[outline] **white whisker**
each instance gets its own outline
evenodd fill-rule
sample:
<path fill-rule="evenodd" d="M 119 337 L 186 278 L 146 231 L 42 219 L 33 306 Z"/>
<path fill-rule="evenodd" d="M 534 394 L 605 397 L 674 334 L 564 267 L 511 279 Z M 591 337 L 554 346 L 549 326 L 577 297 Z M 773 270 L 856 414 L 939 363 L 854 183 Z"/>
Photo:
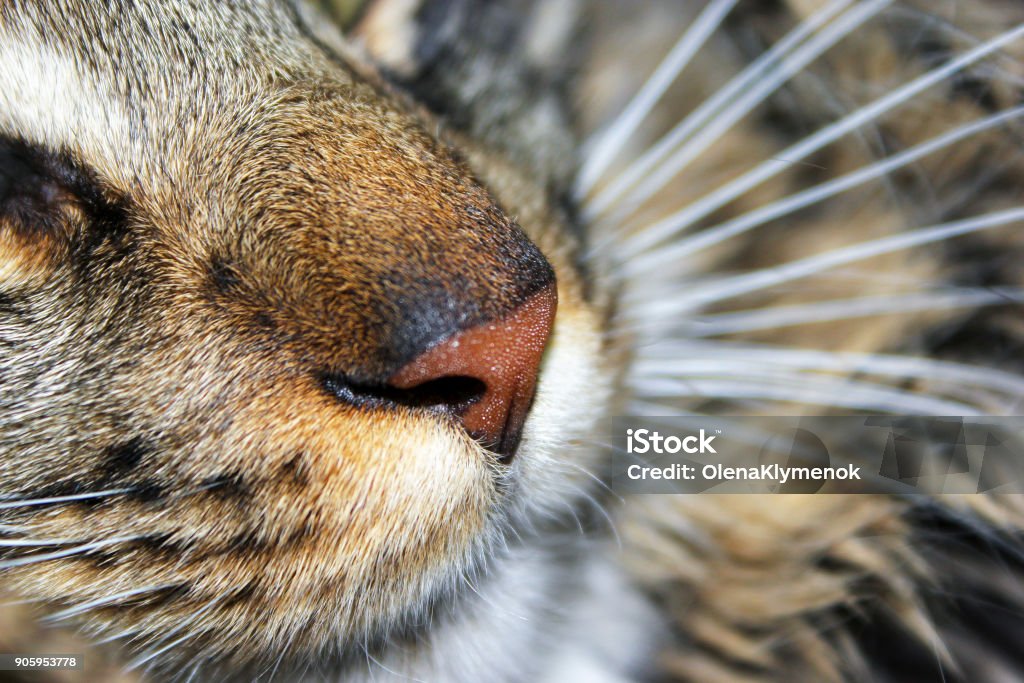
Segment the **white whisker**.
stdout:
<path fill-rule="evenodd" d="M 44 498 L 11 500 L 9 499 L 0 503 L 0 509 L 8 509 L 41 505 L 58 504 L 68 502 L 105 497 L 130 493 L 132 489 L 115 489 L 111 490 Z"/>
<path fill-rule="evenodd" d="M 922 25 L 930 24 L 933 30 L 937 28 L 941 30 L 947 40 L 955 40 L 975 46 L 982 42 L 977 36 L 959 27 L 954 23 L 933 13 L 897 3 L 891 10 L 891 16 L 908 18 Z M 1017 75 L 1022 62 L 1010 54 L 999 54 L 991 67 L 979 69 L 986 77 L 1020 86 L 1024 85 L 1024 79 Z M 1001 67 L 998 62 L 1005 64 L 1008 68 Z"/>
<path fill-rule="evenodd" d="M 64 620 L 81 614 L 96 608 L 116 603 L 135 596 L 159 591 L 174 587 L 173 583 L 164 585 L 150 586 L 129 590 L 99 598 L 73 606 L 46 616 L 42 621 L 46 623 L 52 623 Z"/>
<path fill-rule="evenodd" d="M 798 43 L 849 4 L 848 0 L 834 3 L 805 21 L 721 90 L 685 119 L 587 205 L 588 217 L 603 213 L 630 187 L 640 182 L 624 199 L 618 202 L 611 218 L 613 222 L 627 215 L 661 189 L 724 134 L 801 70 L 892 2 L 892 0 L 873 0 L 856 6 L 797 49 L 774 69 L 764 73 Z M 696 131 L 697 135 L 669 158 L 664 158 Z"/>
<path fill-rule="evenodd" d="M 69 537 L 67 538 L 20 539 L 0 539 L 0 548 L 15 547 L 35 547 L 61 545 L 66 545 L 76 543 L 82 543 L 83 539 L 79 537 L 77 538 Z"/>
<path fill-rule="evenodd" d="M 368 659 L 374 664 L 393 678 L 410 681 L 414 683 L 429 683 L 422 679 L 406 675 L 398 672 L 386 666 L 370 654 L 368 649 L 364 645 L 364 650 Z M 480 595 L 474 587 L 473 591 Z M 373 677 L 373 673 L 371 669 L 371 680 Z"/>
<path fill-rule="evenodd" d="M 154 659 L 165 652 L 188 640 L 197 636 L 200 632 L 190 632 L 168 643 L 159 649 L 148 653 L 141 657 L 129 663 L 125 668 L 126 671 L 131 671 Z"/>
<path fill-rule="evenodd" d="M 717 280 L 702 286 L 697 286 L 678 301 L 667 301 L 656 307 L 652 304 L 651 311 L 657 308 L 658 317 L 684 313 L 714 302 L 735 297 L 815 274 L 837 266 L 914 247 L 1009 224 L 1024 221 L 1024 206 L 910 231 L 833 250 L 776 266 Z"/>
<path fill-rule="evenodd" d="M 671 396 L 666 396 L 664 402 L 655 399 L 659 397 L 647 399 L 641 398 L 632 400 L 629 404 L 629 414 L 639 417 L 689 417 L 707 414 L 681 410 L 678 400 L 673 401 Z M 753 399 L 734 399 L 733 402 L 751 414 L 772 415 L 780 414 L 777 407 L 772 402 Z"/>
<path fill-rule="evenodd" d="M 576 192 L 581 197 L 587 194 L 615 158 L 622 146 L 628 141 L 671 83 L 676 79 L 739 0 L 712 0 L 696 18 L 689 28 L 680 38 L 626 107 L 597 137 L 578 176 Z"/>
<path fill-rule="evenodd" d="M 131 628 L 121 631 L 96 639 L 92 641 L 94 645 L 104 645 L 125 638 L 130 637 L 127 642 L 132 642 L 141 636 L 143 632 L 138 630 L 135 626 Z"/>
<path fill-rule="evenodd" d="M 581 487 L 575 487 L 577 492 L 585 498 L 593 508 L 597 510 L 602 515 L 608 528 L 612 534 L 616 547 L 621 551 L 623 547 L 622 539 L 612 516 L 605 506 L 592 495 Z"/>
<path fill-rule="evenodd" d="M 198 659 L 191 669 L 187 678 L 183 683 L 192 683 L 196 678 L 204 662 L 202 659 Z"/>
<path fill-rule="evenodd" d="M 904 151 L 847 174 L 776 201 L 720 224 L 708 228 L 695 235 L 639 257 L 623 265 L 627 271 L 642 272 L 653 267 L 658 267 L 677 261 L 778 218 L 787 215 L 874 180 L 938 151 L 945 149 L 966 138 L 992 129 L 1010 120 L 1024 116 L 1024 107 L 1017 107 L 961 126 Z"/>
<path fill-rule="evenodd" d="M 141 655 L 127 664 L 124 670 L 131 671 L 152 660 L 167 651 L 185 641 L 198 635 L 198 631 L 187 633 L 171 642 L 167 643 L 169 638 L 197 621 L 201 616 L 215 607 L 221 601 L 222 596 L 211 600 L 203 607 L 190 615 L 187 619 L 180 623 L 175 627 L 164 633 L 162 638 L 153 646 L 159 649 L 149 651 Z"/>
<path fill-rule="evenodd" d="M 745 173 L 671 215 L 645 228 L 625 241 L 623 255 L 625 260 L 669 238 L 804 159 L 809 155 L 910 100 L 914 96 L 1023 36 L 1024 24 L 986 42 L 942 66 L 932 70 L 816 132 Z"/>
<path fill-rule="evenodd" d="M 985 414 L 966 403 L 944 400 L 883 385 L 831 378 L 809 377 L 803 374 L 788 376 L 754 376 L 745 371 L 739 379 L 727 376 L 722 378 L 688 377 L 684 379 L 652 379 L 635 382 L 634 387 L 637 393 L 646 397 L 697 397 L 707 399 L 749 398 L 768 399 L 785 402 L 890 413 L 933 415 L 956 415 L 971 416 Z"/>
<path fill-rule="evenodd" d="M 529 621 L 529 616 L 511 611 L 505 607 L 496 603 L 479 591 L 469 578 L 463 572 L 459 572 L 459 578 L 462 583 L 483 602 L 491 607 L 496 611 L 520 621 Z"/>
<path fill-rule="evenodd" d="M 771 307 L 711 315 L 688 321 L 686 336 L 690 338 L 714 336 L 872 316 L 996 305 L 1012 302 L 1024 303 L 1024 289 L 1000 290 L 979 289 L 975 290 L 940 292 L 923 292 L 901 295 L 887 295 L 839 299 L 803 304 Z"/>
<path fill-rule="evenodd" d="M 564 460 L 561 464 L 570 466 L 588 477 L 601 488 L 614 496 L 620 503 L 625 501 L 621 497 L 617 496 L 608 484 L 602 479 L 584 467 L 575 463 Z M 607 447 L 611 444 L 595 441 L 590 442 L 597 444 L 603 447 Z"/>
<path fill-rule="evenodd" d="M 81 554 L 86 554 L 95 550 L 122 543 L 131 542 L 137 540 L 142 536 L 131 536 L 114 538 L 81 545 L 59 551 L 0 561 L 0 569 L 5 569 L 29 565 L 52 560 L 59 559 Z"/>
<path fill-rule="evenodd" d="M 803 369 L 849 373 L 854 372 L 959 384 L 967 384 L 1024 397 L 1024 378 L 1013 373 L 985 367 L 926 357 L 832 351 L 813 349 L 795 349 L 775 346 L 701 341 L 703 342 L 664 345 L 657 354 L 649 354 L 636 362 L 634 371 L 637 376 L 654 377 L 660 376 L 677 377 L 685 375 L 688 362 L 722 361 L 734 364 L 747 363 L 762 367 L 767 364 Z"/>

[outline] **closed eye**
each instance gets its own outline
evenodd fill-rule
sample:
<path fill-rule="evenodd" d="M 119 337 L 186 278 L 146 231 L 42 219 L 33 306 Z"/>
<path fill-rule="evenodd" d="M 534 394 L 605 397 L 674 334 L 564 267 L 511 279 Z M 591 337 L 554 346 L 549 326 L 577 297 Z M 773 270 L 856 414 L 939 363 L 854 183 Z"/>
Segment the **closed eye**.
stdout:
<path fill-rule="evenodd" d="M 107 235 L 121 232 L 125 223 L 124 202 L 116 198 L 98 181 L 96 173 L 66 153 L 57 153 L 34 146 L 16 138 L 0 136 L 0 228 L 7 227 L 26 237 L 47 235 L 72 237 L 71 227 L 84 223 Z"/>

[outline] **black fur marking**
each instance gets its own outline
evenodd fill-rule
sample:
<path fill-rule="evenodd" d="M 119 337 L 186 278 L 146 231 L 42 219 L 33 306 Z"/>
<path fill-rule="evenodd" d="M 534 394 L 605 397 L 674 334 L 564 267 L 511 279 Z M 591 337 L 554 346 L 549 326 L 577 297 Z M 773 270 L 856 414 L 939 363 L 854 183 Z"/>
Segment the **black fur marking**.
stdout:
<path fill-rule="evenodd" d="M 241 283 L 241 278 L 236 265 L 231 261 L 225 258 L 217 256 L 212 259 L 209 269 L 209 278 L 211 286 L 214 292 L 221 295 L 228 295 L 237 290 Z"/>
<path fill-rule="evenodd" d="M 501 62 L 504 58 L 517 61 L 524 28 L 522 17 L 531 15 L 536 2 L 522 2 L 467 0 L 440 0 L 420 4 L 415 17 L 418 31 L 418 40 L 415 50 L 415 60 L 424 70 L 417 80 L 418 89 L 427 91 L 428 105 L 438 112 L 452 117 L 460 127 L 468 124 L 467 113 L 451 110 L 451 101 L 442 91 L 430 93 L 429 88 L 421 87 L 428 82 L 445 83 L 444 68 L 469 63 L 471 55 L 479 53 Z"/>
<path fill-rule="evenodd" d="M 988 112 L 998 111 L 1000 107 L 989 81 L 967 70 L 956 73 L 950 79 L 950 86 L 951 94 L 955 97 L 964 97 L 975 103 Z M 922 59 L 930 70 L 944 65 L 956 56 L 953 46 L 941 37 L 933 34 L 929 34 L 915 41 L 913 47 L 918 57 Z M 895 41 L 897 45 L 902 44 L 897 35 Z"/>
<path fill-rule="evenodd" d="M 871 665 L 870 680 L 890 682 L 914 681 L 955 683 L 964 680 L 952 672 L 938 666 L 935 652 L 908 633 L 893 621 L 891 616 L 872 610 L 869 615 L 852 613 L 846 616 L 851 624 L 851 632 L 857 643 L 857 648 Z M 848 680 L 860 680 L 854 676 Z"/>
<path fill-rule="evenodd" d="M 281 473 L 286 480 L 300 487 L 306 487 L 309 483 L 309 467 L 306 461 L 306 453 L 299 452 L 281 466 Z"/>
<path fill-rule="evenodd" d="M 952 79 L 951 88 L 953 95 L 965 97 L 986 111 L 992 113 L 999 111 L 1000 106 L 997 100 L 990 81 L 970 73 L 959 73 Z"/>
<path fill-rule="evenodd" d="M 301 545 L 306 540 L 312 538 L 316 535 L 312 526 L 308 523 L 304 523 L 297 529 L 289 533 L 282 545 L 285 547 Z"/>
<path fill-rule="evenodd" d="M 256 531 L 250 529 L 237 534 L 230 539 L 223 551 L 223 554 L 254 556 L 267 552 L 270 547 L 269 543 L 259 537 Z"/>
<path fill-rule="evenodd" d="M 551 204 L 560 211 L 564 219 L 562 223 L 567 227 L 567 231 L 576 240 L 572 252 L 572 262 L 583 284 L 583 296 L 586 301 L 592 302 L 594 294 L 594 280 L 591 263 L 588 257 L 588 250 L 590 246 L 588 227 L 583 220 L 579 206 L 571 189 L 561 189 L 550 187 L 548 193 L 552 200 Z"/>
<path fill-rule="evenodd" d="M 580 28 L 566 37 L 557 63 L 535 63 L 524 48 L 525 38 L 541 1 L 535 0 L 437 0 L 420 4 L 412 20 L 416 40 L 411 52 L 413 69 L 409 72 L 384 69 L 384 75 L 393 83 L 443 119 L 446 125 L 474 136 L 529 168 L 549 155 L 549 144 L 567 156 L 571 153 L 565 143 L 574 117 L 570 94 L 576 73 L 586 52 L 586 37 Z M 553 114 L 558 122 L 546 133 L 535 127 L 531 134 L 539 136 L 524 148 L 519 123 L 530 118 L 535 112 L 547 117 Z M 567 183 L 569 169 L 568 165 L 556 172 L 558 183 Z M 482 85 L 467 92 L 464 84 L 468 81 Z M 538 170 L 545 176 L 551 169 L 544 163 Z"/>
<path fill-rule="evenodd" d="M 727 16 L 726 21 L 738 21 L 737 17 L 744 17 L 748 15 L 762 15 L 775 20 L 780 20 L 788 18 L 792 19 L 792 14 L 788 4 L 782 0 L 746 0 L 742 5 L 742 11 L 733 12 Z"/>
<path fill-rule="evenodd" d="M 178 604 L 183 599 L 188 595 L 192 588 L 191 584 L 186 582 L 161 589 L 150 594 L 145 594 L 141 596 L 130 598 L 128 602 L 151 608 L 174 605 Z"/>
<path fill-rule="evenodd" d="M 180 605 L 182 600 L 186 599 L 192 589 L 192 584 L 185 582 L 171 585 L 138 595 L 129 597 L 108 605 L 97 607 L 97 611 L 108 610 L 137 610 L 140 614 L 152 610 Z"/>
<path fill-rule="evenodd" d="M 254 317 L 254 321 L 257 326 L 263 330 L 272 331 L 277 328 L 277 324 L 272 314 L 265 312 L 259 312 Z"/>
<path fill-rule="evenodd" d="M 75 246 L 89 253 L 108 240 L 122 247 L 126 244 L 128 203 L 101 183 L 96 173 L 66 152 L 57 153 L 30 145 L 15 138 L 0 136 L 0 218 L 7 218 L 15 229 L 29 237 L 47 234 L 69 236 L 70 214 L 76 208 L 86 216 L 88 227 L 84 242 Z"/>
<path fill-rule="evenodd" d="M 246 602 L 252 599 L 257 594 L 257 585 L 255 581 L 251 581 L 243 587 L 239 589 L 228 599 L 223 603 L 220 609 L 224 610 L 240 603 Z"/>
<path fill-rule="evenodd" d="M 146 455 L 152 452 L 153 448 L 140 438 L 136 437 L 128 442 L 112 445 L 105 450 L 103 456 L 104 461 L 103 470 L 108 479 L 113 479 L 123 476 L 137 467 Z"/>
<path fill-rule="evenodd" d="M 942 245 L 944 260 L 948 269 L 952 271 L 948 277 L 955 285 L 967 287 L 1015 287 L 1018 283 L 1017 275 L 1024 252 L 1002 243 L 979 236 L 968 235 L 959 238 L 956 242 Z"/>
<path fill-rule="evenodd" d="M 1009 370 L 1024 371 L 1024 341 L 1000 323 L 1000 315 L 1006 315 L 1006 306 L 1003 311 L 993 308 L 980 311 L 963 320 L 931 329 L 924 338 L 923 346 L 929 351 L 929 355 Z M 1018 315 L 1018 308 L 1008 312 L 1012 316 Z"/>
<path fill-rule="evenodd" d="M 1018 550 L 1020 539 L 968 514 L 950 510 L 921 497 L 906 516 L 913 529 L 912 545 L 920 550 L 930 566 L 943 567 L 942 582 L 926 592 L 924 596 L 940 627 L 940 639 L 948 646 L 953 659 L 961 666 L 961 671 L 939 670 L 932 644 L 923 644 L 892 623 L 891 618 L 871 612 L 855 634 L 858 646 L 872 666 L 871 680 L 894 681 L 944 681 L 948 683 L 964 683 L 975 680 L 971 673 L 980 663 L 977 658 L 984 657 L 1019 670 L 1024 661 L 1018 637 L 1024 623 L 1021 605 L 1000 591 L 999 584 L 1005 580 L 1017 585 L 1024 574 L 1024 563 Z"/>
<path fill-rule="evenodd" d="M 124 557 L 113 550 L 94 550 L 87 553 L 75 555 L 63 559 L 64 561 L 79 562 L 85 563 L 94 569 L 102 569 L 110 567 L 117 566 Z"/>
<path fill-rule="evenodd" d="M 13 295 L 0 292 L 0 317 L 14 317 L 23 315 L 23 311 L 18 302 L 18 298 Z"/>
<path fill-rule="evenodd" d="M 249 494 L 249 490 L 242 475 L 236 472 L 227 472 L 206 478 L 201 482 L 201 486 L 206 489 L 213 495 L 221 499 L 234 499 L 247 498 Z"/>
<path fill-rule="evenodd" d="M 153 480 L 149 479 L 141 482 L 135 485 L 130 494 L 130 498 L 143 503 L 152 503 L 157 502 L 166 497 L 165 487 Z"/>
<path fill-rule="evenodd" d="M 58 178 L 54 178 L 47 168 L 46 159 L 40 159 L 40 153 L 19 141 L 0 137 L 0 215 L 10 221 L 16 228 L 30 235 L 59 229 L 63 222 L 65 206 L 69 201 L 68 193 Z"/>
<path fill-rule="evenodd" d="M 157 554 L 166 555 L 180 555 L 186 545 L 180 542 L 171 540 L 171 535 L 166 533 L 148 535 L 136 540 L 135 544 L 146 551 Z"/>

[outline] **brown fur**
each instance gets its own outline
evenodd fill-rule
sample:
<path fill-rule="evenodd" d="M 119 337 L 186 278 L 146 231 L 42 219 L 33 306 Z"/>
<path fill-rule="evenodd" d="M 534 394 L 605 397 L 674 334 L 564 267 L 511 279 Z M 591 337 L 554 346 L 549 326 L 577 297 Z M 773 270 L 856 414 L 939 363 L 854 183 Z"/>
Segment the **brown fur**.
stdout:
<path fill-rule="evenodd" d="M 856 32 L 741 123 L 642 208 L 582 237 L 569 194 L 578 140 L 608 120 L 693 17 L 674 2 L 586 3 L 590 58 L 570 28 L 507 53 L 488 31 L 465 31 L 472 3 L 459 3 L 433 25 L 415 2 L 338 3 L 347 40 L 271 2 L 201 4 L 175 0 L 154 8 L 69 3 L 61 32 L 51 31 L 45 5 L 0 4 L 0 29 L 80 65 L 74 77 L 107 118 L 76 129 L 73 111 L 65 128 L 0 117 L 0 134 L 45 151 L 30 161 L 52 183 L 40 200 L 51 219 L 43 231 L 26 211 L 0 213 L 0 493 L 14 498 L 122 491 L 93 501 L 3 511 L 19 538 L 100 540 L 127 538 L 83 555 L 4 570 L 2 586 L 47 614 L 119 592 L 154 588 L 79 616 L 85 638 L 132 634 L 123 659 L 158 648 L 186 621 L 199 636 L 162 659 L 165 674 L 197 656 L 217 660 L 203 675 L 249 674 L 281 657 L 297 666 L 341 643 L 367 655 L 396 632 L 416 641 L 441 606 L 459 605 L 516 536 L 562 527 L 597 490 L 586 473 L 601 461 L 590 426 L 630 406 L 629 364 L 647 344 L 629 303 L 659 296 L 685 297 L 690 278 L 754 270 L 901 231 L 1016 205 L 1023 172 L 1019 124 L 1002 127 L 814 209 L 788 217 L 656 275 L 675 282 L 675 290 L 614 278 L 615 250 L 586 260 L 583 241 L 629 234 L 698 198 L 824 124 L 1024 18 L 1013 3 L 905 3 Z M 1018 551 L 1024 511 L 1012 497 L 728 496 L 631 498 L 613 511 L 625 550 L 614 557 L 666 618 L 671 641 L 650 665 L 660 676 L 686 682 L 904 680 L 883 650 L 931 662 L 914 670 L 923 681 L 938 667 L 965 680 L 994 680 L 1013 667 L 994 634 L 968 620 L 973 600 L 1003 601 L 1012 617 L 1022 608 Z M 421 409 L 347 405 L 323 389 L 324 375 L 378 384 L 430 341 L 467 325 L 500 318 L 554 277 L 558 284 L 558 317 L 523 455 L 508 468 L 449 422 Z M 708 217 L 696 230 L 729 219 L 1019 101 L 1020 49 L 1016 46 L 826 149 Z M 1023 334 L 1018 303 L 984 309 L 873 316 L 756 331 L 724 339 L 829 351 L 903 354 L 1019 368 Z M 1014 227 L 889 255 L 707 308 L 705 315 L 924 289 L 932 285 L 1021 286 L 1022 243 Z M 673 88 L 605 181 L 739 68 L 821 3 L 746 3 Z M 921 395 L 971 400 L 982 410 L 1003 411 L 1014 397 L 968 390 L 926 377 L 873 377 Z M 672 398 L 671 408 L 710 412 L 822 412 L 798 401 L 749 405 L 698 394 Z M 484 6 L 484 28 L 518 28 L 527 10 L 502 1 Z"/>
<path fill-rule="evenodd" d="M 4 586 L 32 600 L 69 605 L 148 585 L 156 590 L 89 616 L 87 627 L 94 638 L 127 629 L 144 645 L 205 608 L 217 615 L 199 624 L 202 653 L 236 660 L 273 659 L 283 639 L 299 652 L 317 651 L 337 635 L 357 640 L 408 618 L 408 609 L 452 588 L 452 567 L 472 567 L 488 549 L 507 506 L 498 487 L 508 470 L 453 425 L 418 409 L 384 410 L 347 405 L 325 391 L 320 378 L 335 375 L 371 386 L 387 378 L 431 342 L 462 328 L 502 317 L 552 278 L 548 262 L 566 275 L 558 293 L 565 314 L 588 307 L 573 269 L 573 242 L 536 183 L 489 154 L 474 157 L 474 145 L 463 140 L 459 154 L 429 131 L 441 125 L 355 73 L 365 69 L 301 36 L 278 8 L 239 5 L 224 10 L 223 25 L 191 26 L 198 41 L 244 40 L 234 22 L 259 28 L 224 59 L 213 47 L 189 49 L 186 77 L 178 81 L 166 55 L 182 44 L 174 12 L 145 14 L 122 7 L 69 13 L 67 24 L 74 39 L 104 33 L 112 43 L 130 44 L 144 21 L 168 53 L 96 56 L 95 75 L 136 118 L 164 97 L 159 81 L 185 106 L 176 118 L 146 119 L 142 139 L 122 140 L 127 148 L 98 150 L 76 140 L 24 140 L 53 152 L 27 161 L 35 167 L 69 169 L 101 195 L 83 198 L 76 181 L 63 184 L 67 218 L 40 236 L 30 218 L 0 218 L 4 262 L 2 288 L 19 312 L 7 321 L 0 475 L 6 496 L 28 497 L 126 490 L 94 502 L 14 510 L 4 518 L 30 538 L 123 539 L 90 556 L 7 570 Z M 7 8 L 4 23 L 32 23 L 32 18 Z M 549 247 L 545 261 L 519 225 Z M 239 69 L 245 74 L 219 84 L 219 74 Z M 24 360 L 47 346 L 40 366 Z M 500 184 L 493 195 L 475 176 Z M 101 212 L 118 226 L 96 225 Z M 180 17 L 202 16 L 179 4 Z"/>

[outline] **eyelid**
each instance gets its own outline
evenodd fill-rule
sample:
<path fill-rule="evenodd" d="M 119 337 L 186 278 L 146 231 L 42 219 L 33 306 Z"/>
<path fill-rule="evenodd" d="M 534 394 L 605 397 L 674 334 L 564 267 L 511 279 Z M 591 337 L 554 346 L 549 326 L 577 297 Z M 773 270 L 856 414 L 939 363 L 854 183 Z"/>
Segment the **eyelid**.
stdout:
<path fill-rule="evenodd" d="M 124 211 L 123 202 L 110 200 L 95 172 L 72 158 L 70 154 L 46 150 L 16 138 L 0 136 L 0 219 L 7 218 L 14 228 L 29 234 L 42 231 L 56 232 L 67 225 L 71 212 L 77 210 L 82 212 L 88 223 L 109 229 L 114 224 L 123 223 Z"/>

